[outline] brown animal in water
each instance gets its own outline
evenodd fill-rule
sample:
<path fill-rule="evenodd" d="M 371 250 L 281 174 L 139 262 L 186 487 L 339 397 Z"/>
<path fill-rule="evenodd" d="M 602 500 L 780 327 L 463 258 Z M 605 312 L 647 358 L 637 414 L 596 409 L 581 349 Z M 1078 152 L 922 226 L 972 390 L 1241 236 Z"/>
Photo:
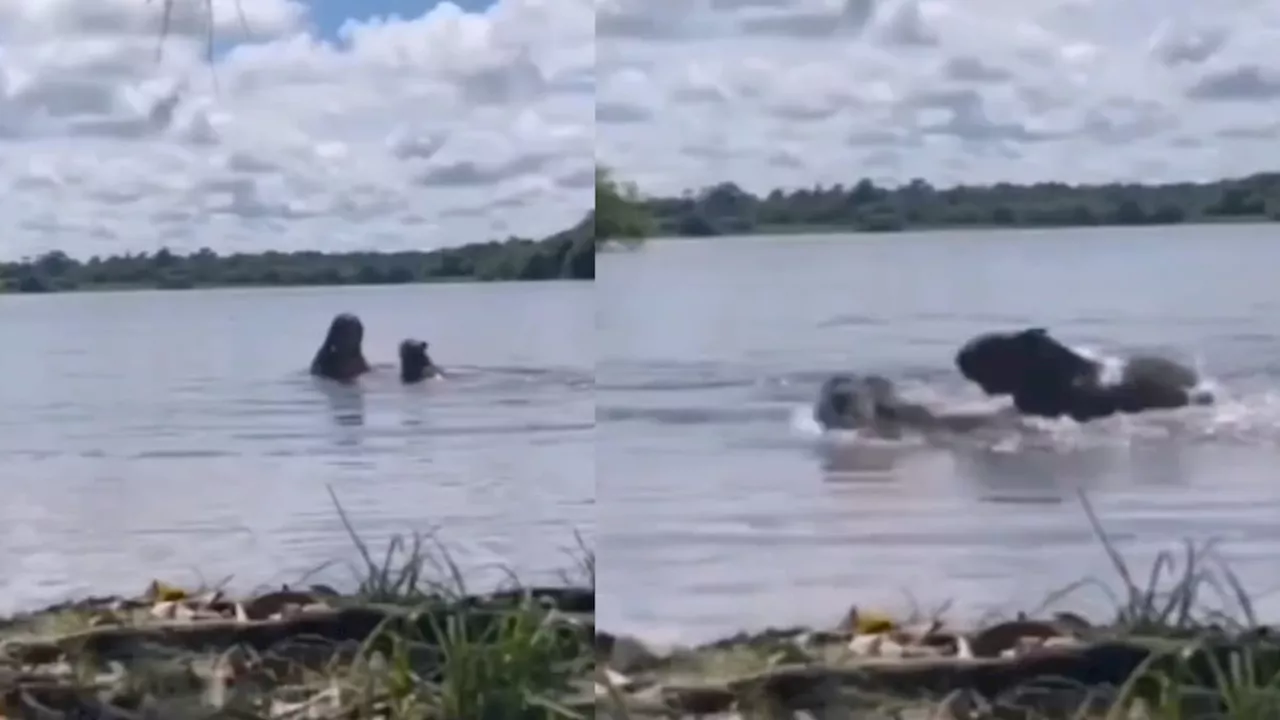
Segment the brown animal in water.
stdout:
<path fill-rule="evenodd" d="M 399 346 L 400 376 L 403 383 L 408 384 L 414 384 L 442 374 L 439 367 L 435 365 L 428 353 L 428 342 L 413 338 L 402 340 Z"/>
<path fill-rule="evenodd" d="M 356 315 L 349 313 L 341 313 L 332 320 L 324 340 L 313 359 L 310 369 L 312 375 L 342 382 L 351 382 L 371 369 L 362 352 L 362 345 L 364 330 L 362 322 Z"/>

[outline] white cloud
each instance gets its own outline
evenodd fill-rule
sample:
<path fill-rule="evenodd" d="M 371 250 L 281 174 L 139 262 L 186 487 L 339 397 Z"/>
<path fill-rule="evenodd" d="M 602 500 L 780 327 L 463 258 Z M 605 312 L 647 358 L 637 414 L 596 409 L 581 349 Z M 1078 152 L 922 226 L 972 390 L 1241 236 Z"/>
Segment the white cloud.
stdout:
<path fill-rule="evenodd" d="M 59 248 L 82 255 L 172 247 L 176 249 L 425 248 L 488 240 L 508 234 L 542 236 L 577 221 L 593 201 L 584 178 L 593 165 L 594 9 L 589 0 L 502 0 L 482 15 L 443 2 L 419 18 L 350 22 L 330 44 L 313 35 L 305 4 L 285 0 L 214 0 L 212 29 L 219 53 L 212 69 L 205 65 L 209 30 L 204 0 L 178 0 L 161 53 L 158 36 L 162 14 L 159 0 L 0 0 L 0 216 L 5 223 L 0 255 L 10 258 Z"/>
<path fill-rule="evenodd" d="M 673 193 L 729 179 L 753 190 L 840 182 L 851 184 L 863 176 L 896 183 L 918 176 L 936 183 L 1055 180 L 1076 181 L 1202 179 L 1267 170 L 1280 136 L 1275 104 L 1280 101 L 1280 5 L 1262 0 L 1226 0 L 1226 5 L 1180 0 L 692 0 L 677 6 L 640 0 L 598 0 L 598 156 L 649 191 Z"/>

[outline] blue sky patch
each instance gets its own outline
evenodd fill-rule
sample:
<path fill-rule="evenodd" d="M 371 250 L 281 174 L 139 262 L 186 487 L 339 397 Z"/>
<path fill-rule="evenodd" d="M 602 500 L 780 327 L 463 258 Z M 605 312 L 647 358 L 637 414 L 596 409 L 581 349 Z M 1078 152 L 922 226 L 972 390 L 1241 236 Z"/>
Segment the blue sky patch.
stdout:
<path fill-rule="evenodd" d="M 323 38 L 334 40 L 338 29 L 350 19 L 363 20 L 375 17 L 384 17 L 397 14 L 404 19 L 416 18 L 440 3 L 435 0 L 311 0 L 308 4 L 310 8 L 311 20 Z M 466 11 L 479 12 L 495 4 L 494 0 L 453 0 Z"/>

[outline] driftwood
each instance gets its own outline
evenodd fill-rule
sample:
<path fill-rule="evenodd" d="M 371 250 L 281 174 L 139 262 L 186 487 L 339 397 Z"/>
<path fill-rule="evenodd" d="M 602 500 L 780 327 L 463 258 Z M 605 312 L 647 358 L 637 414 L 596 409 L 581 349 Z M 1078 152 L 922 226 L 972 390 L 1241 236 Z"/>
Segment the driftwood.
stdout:
<path fill-rule="evenodd" d="M 1280 667 L 1280 646 L 1272 643 L 1218 641 L 1195 645 L 1155 638 L 1107 640 L 1073 646 L 1039 648 L 1020 655 L 994 658 L 936 657 L 859 659 L 848 665 L 796 664 L 778 666 L 743 678 L 723 682 L 667 681 L 632 694 L 639 707 L 659 707 L 689 714 L 725 713 L 746 703 L 790 712 L 819 710 L 857 697 L 870 701 L 938 701 L 961 696 L 976 698 L 975 702 L 1048 705 L 1067 703 L 1074 707 L 1088 697 L 1109 698 L 1144 668 L 1175 673 L 1180 684 L 1210 694 L 1216 683 L 1214 666 L 1227 667 L 1230 654 L 1248 649 L 1261 677 L 1271 677 Z M 1139 696 L 1152 692 L 1155 686 L 1143 679 L 1134 686 Z"/>
<path fill-rule="evenodd" d="M 899 698 L 939 698 L 961 690 L 992 700 L 1029 688 L 1092 689 L 1121 687 L 1144 667 L 1153 672 L 1170 672 L 1183 686 L 1205 688 L 1216 687 L 1218 671 L 1229 666 L 1233 654 L 1248 651 L 1260 677 L 1272 677 L 1280 667 L 1280 646 L 1269 642 L 1242 642 L 1220 639 L 1196 645 L 1156 638 L 1101 641 L 1077 646 L 1042 648 L 1018 656 L 999 658 L 934 658 L 864 661 L 848 668 L 781 667 L 730 683 L 729 688 L 736 696 L 749 695 L 768 698 L 788 708 L 799 709 L 811 705 L 810 700 L 828 696 L 833 688 Z M 1146 695 L 1154 686 L 1142 678 L 1135 688 L 1138 695 Z"/>
<path fill-rule="evenodd" d="M 72 656 L 127 661 L 146 653 L 146 648 L 169 648 L 195 653 L 223 650 L 242 645 L 262 652 L 287 641 L 307 639 L 338 643 L 367 641 L 382 627 L 393 631 L 413 628 L 414 636 L 432 645 L 451 615 L 466 622 L 468 637 L 483 637 L 503 615 L 501 610 L 444 608 L 435 611 L 427 610 L 419 614 L 394 608 L 349 607 L 336 609 L 317 609 L 286 618 L 244 621 L 229 619 L 150 623 L 126 626 L 104 626 L 47 639 L 11 641 L 0 647 L 0 654 L 23 664 L 47 664 Z M 563 626 L 584 634 L 593 631 L 593 617 L 565 614 Z"/>
<path fill-rule="evenodd" d="M 69 717 L 92 717 L 104 720 L 139 720 L 144 717 L 246 717 L 233 710 L 245 702 L 260 710 L 270 705 L 270 717 L 322 717 L 330 720 L 351 717 L 357 704 L 360 717 L 383 717 L 394 677 L 383 672 L 408 667 L 421 682 L 413 689 L 415 699 L 427 698 L 431 684 L 445 680 L 447 645 L 460 639 L 501 652 L 514 624 L 535 623 L 554 634 L 554 645 L 541 644 L 542 660 L 557 666 L 555 672 L 585 682 L 587 632 L 594 632 L 594 596 L 590 589 L 532 588 L 467 597 L 423 597 L 421 603 L 405 605 L 373 604 L 328 592 L 283 589 L 236 601 L 215 591 L 198 595 L 156 582 L 143 598 L 91 598 L 0 621 L 6 639 L 0 643 L 0 717 L 52 720 Z M 358 673 L 360 693 L 331 679 L 348 672 Z"/>
<path fill-rule="evenodd" d="M 317 637 L 331 642 L 364 641 L 392 617 L 387 611 L 374 608 L 355 607 L 332 610 L 319 610 L 284 619 L 247 621 L 227 620 L 204 620 L 196 622 L 166 622 L 132 626 L 105 626 L 44 640 L 14 641 L 3 646 L 4 654 L 17 661 L 29 664 L 45 664 L 59 661 L 67 656 L 92 656 L 104 661 L 115 660 L 127 661 L 141 655 L 145 646 L 166 647 L 193 652 L 218 651 L 237 646 L 246 646 L 262 651 L 284 641 L 304 636 Z"/>
<path fill-rule="evenodd" d="M 1153 645 L 1135 642 L 1113 641 L 1075 647 L 1044 648 L 1021 656 L 1004 658 L 922 658 L 887 660 L 867 660 L 848 667 L 784 666 L 730 683 L 728 688 L 736 694 L 764 693 L 790 707 L 804 705 L 802 698 L 826 694 L 833 685 L 841 688 L 902 698 L 938 698 L 957 690 L 970 690 L 988 698 L 994 698 L 1019 687 L 1045 680 L 1055 680 L 1079 686 L 1120 686 L 1154 653 Z"/>

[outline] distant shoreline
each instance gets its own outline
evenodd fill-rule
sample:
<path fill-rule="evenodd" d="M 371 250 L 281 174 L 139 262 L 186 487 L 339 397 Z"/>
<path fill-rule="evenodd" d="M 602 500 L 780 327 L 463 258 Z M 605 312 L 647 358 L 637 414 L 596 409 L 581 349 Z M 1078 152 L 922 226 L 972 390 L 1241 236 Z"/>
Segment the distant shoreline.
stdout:
<path fill-rule="evenodd" d="M 179 288 L 158 287 L 147 283 L 88 285 L 43 292 L 25 292 L 12 288 L 0 288 L 0 297 L 27 295 L 60 295 L 102 293 L 153 292 L 231 290 L 300 290 L 326 288 L 361 288 L 466 285 L 497 285 L 560 282 L 578 283 L 587 281 L 571 278 L 543 278 L 528 280 L 513 279 L 507 280 L 483 280 L 471 278 L 437 278 L 403 283 L 323 283 L 301 284 L 221 284 L 215 283 L 190 285 Z"/>
<path fill-rule="evenodd" d="M 1094 227 L 1142 227 L 1280 222 L 1280 173 L 1263 173 L 1205 183 L 1070 185 L 1060 183 L 969 185 L 939 188 L 919 179 L 896 187 L 880 186 L 866 178 L 854 184 L 775 189 L 759 196 L 728 181 L 677 197 L 637 197 L 632 202 L 649 220 L 645 236 L 654 239 L 736 236 L 889 233 L 955 230 L 1058 229 Z"/>
<path fill-rule="evenodd" d="M 329 253 L 314 251 L 238 253 L 221 255 L 208 248 L 184 255 L 163 248 L 155 252 L 77 259 L 58 249 L 15 262 L 0 262 L 0 294 L 24 294 L 269 287 L 326 287 L 564 280 L 594 280 L 595 245 L 588 219 L 573 228 L 539 241 L 519 238 L 423 251 Z"/>
<path fill-rule="evenodd" d="M 873 230 L 844 226 L 760 226 L 744 232 L 719 235 L 654 235 L 644 241 L 669 241 L 739 239 L 754 237 L 870 236 L 890 236 L 915 233 L 954 232 L 975 231 L 984 232 L 1046 231 L 1094 229 L 1119 229 L 1173 227 L 1208 227 L 1228 225 L 1264 225 L 1277 224 L 1276 220 L 1264 216 L 1212 219 L 1198 219 L 1194 221 L 1159 223 L 1141 225 L 1109 224 L 1045 226 L 1041 225 L 1014 226 L 1004 225 L 929 225 L 909 226 L 893 230 Z"/>

